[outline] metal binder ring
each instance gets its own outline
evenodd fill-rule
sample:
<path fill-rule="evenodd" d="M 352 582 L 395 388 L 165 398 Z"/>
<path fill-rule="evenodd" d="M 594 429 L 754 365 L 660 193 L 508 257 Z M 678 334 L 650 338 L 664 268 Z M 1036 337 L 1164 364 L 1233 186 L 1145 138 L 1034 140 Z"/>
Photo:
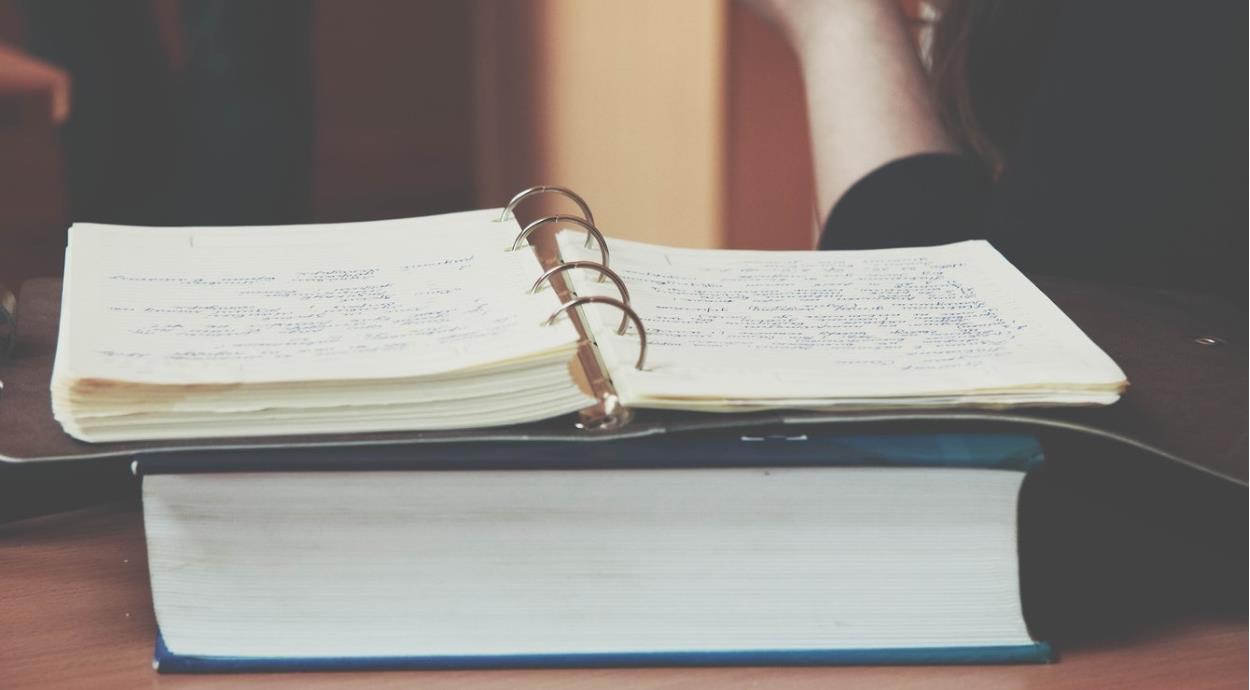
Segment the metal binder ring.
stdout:
<path fill-rule="evenodd" d="M 12 351 L 16 342 L 17 324 L 16 320 L 17 314 L 17 302 L 15 296 L 4 285 L 0 283 L 0 360 L 6 358 Z"/>
<path fill-rule="evenodd" d="M 543 283 L 556 275 L 569 270 L 580 268 L 593 270 L 610 279 L 619 290 L 622 300 L 626 305 L 630 304 L 630 297 L 625 284 L 616 272 L 596 262 L 590 261 L 573 261 L 558 265 L 546 271 L 535 281 L 530 290 L 531 294 L 536 293 Z M 628 315 L 623 315 L 617 334 L 624 335 L 628 325 L 629 319 Z"/>
<path fill-rule="evenodd" d="M 512 247 L 513 251 L 519 249 L 522 243 L 535 230 L 542 225 L 549 223 L 568 223 L 576 225 L 586 230 L 589 236 L 594 238 L 599 244 L 601 259 L 599 263 L 606 268 L 609 262 L 609 253 L 605 238 L 600 231 L 591 224 L 574 216 L 555 215 L 557 216 L 548 216 L 534 221 L 527 225 L 517 236 Z M 600 283 L 604 279 L 600 276 Z"/>
<path fill-rule="evenodd" d="M 566 188 L 558 186 L 542 185 L 528 188 L 519 193 L 512 198 L 502 212 L 499 221 L 508 220 L 512 215 L 516 206 L 529 197 L 549 192 L 558 194 L 570 199 L 578 206 L 582 213 L 585 221 L 591 225 L 595 225 L 593 215 L 587 203 L 576 193 Z M 590 248 L 591 244 L 588 236 L 585 247 Z"/>
<path fill-rule="evenodd" d="M 632 321 L 638 333 L 640 344 L 639 356 L 635 365 L 636 370 L 643 370 L 647 348 L 647 340 L 645 330 L 640 319 L 636 313 L 630 306 L 615 298 L 603 296 L 585 296 L 573 299 L 561 305 L 546 321 L 546 325 L 551 325 L 564 312 L 576 307 L 588 304 L 606 304 L 616 307 L 624 312 L 628 319 Z"/>

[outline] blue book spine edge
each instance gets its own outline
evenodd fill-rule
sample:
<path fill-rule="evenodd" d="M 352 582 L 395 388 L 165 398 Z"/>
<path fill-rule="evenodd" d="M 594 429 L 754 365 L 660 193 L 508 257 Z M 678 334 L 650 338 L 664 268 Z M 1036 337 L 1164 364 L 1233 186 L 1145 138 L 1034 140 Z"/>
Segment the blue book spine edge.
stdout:
<path fill-rule="evenodd" d="M 431 444 L 423 446 L 360 448 L 304 448 L 208 451 L 146 455 L 132 464 L 135 475 L 235 472 L 428 470 L 442 471 L 708 468 L 765 466 L 967 468 L 1031 471 L 1043 464 L 1043 453 L 1039 441 L 1031 435 L 1000 433 L 938 433 L 819 435 L 814 433 L 788 437 L 732 435 L 630 439 L 604 444 L 528 443 Z"/>
<path fill-rule="evenodd" d="M 1052 648 L 1044 642 L 1020 645 L 906 648 L 667 651 L 596 652 L 557 654 L 399 656 L 327 657 L 240 657 L 184 655 L 170 652 L 158 630 L 153 665 L 161 673 L 221 673 L 478 669 L 621 667 L 744 666 L 894 665 L 932 665 L 1048 663 L 1054 660 Z"/>

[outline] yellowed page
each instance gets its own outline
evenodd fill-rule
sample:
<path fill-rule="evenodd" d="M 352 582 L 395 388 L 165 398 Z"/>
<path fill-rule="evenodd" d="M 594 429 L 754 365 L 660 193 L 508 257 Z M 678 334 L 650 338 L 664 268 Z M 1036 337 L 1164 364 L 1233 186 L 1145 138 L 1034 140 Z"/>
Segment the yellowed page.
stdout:
<path fill-rule="evenodd" d="M 887 404 L 958 405 L 966 395 L 979 404 L 1010 403 L 1014 393 L 1026 404 L 1111 402 L 1125 383 L 1122 371 L 1034 286 L 986 242 L 974 241 L 938 247 L 836 252 L 772 252 L 678 249 L 610 239 L 612 268 L 625 280 L 649 338 L 646 370 L 631 368 L 638 348 L 636 335 L 616 336 L 612 332 L 620 316 L 609 309 L 588 309 L 596 336 L 622 399 L 629 404 L 664 407 L 872 405 L 875 399 Z M 565 258 L 593 258 L 577 236 L 561 236 Z M 585 275 L 575 277 L 578 292 L 612 294 L 614 289 Z"/>
<path fill-rule="evenodd" d="M 542 325 L 555 304 L 550 294 L 528 295 L 525 290 L 542 268 L 530 250 L 509 251 L 517 223 L 496 223 L 497 209 L 415 219 L 325 226 L 225 228 L 141 228 L 77 224 L 72 228 L 66 299 L 69 317 L 58 354 L 58 379 L 122 381 L 152 384 L 219 384 L 415 377 L 490 365 L 576 346 L 576 332 L 569 324 Z"/>

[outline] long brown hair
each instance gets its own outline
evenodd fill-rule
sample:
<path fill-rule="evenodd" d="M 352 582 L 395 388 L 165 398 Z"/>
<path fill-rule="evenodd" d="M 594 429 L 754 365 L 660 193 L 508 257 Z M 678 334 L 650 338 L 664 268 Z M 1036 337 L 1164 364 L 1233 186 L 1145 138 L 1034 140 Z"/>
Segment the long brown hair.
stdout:
<path fill-rule="evenodd" d="M 982 160 L 995 176 L 1001 175 L 1008 163 L 1007 148 L 1014 139 L 1028 107 L 1028 100 L 1036 88 L 1037 76 L 1051 32 L 1057 3 L 1052 0 L 949 0 L 942 9 L 933 33 L 931 77 L 935 96 L 944 125 L 959 144 Z"/>

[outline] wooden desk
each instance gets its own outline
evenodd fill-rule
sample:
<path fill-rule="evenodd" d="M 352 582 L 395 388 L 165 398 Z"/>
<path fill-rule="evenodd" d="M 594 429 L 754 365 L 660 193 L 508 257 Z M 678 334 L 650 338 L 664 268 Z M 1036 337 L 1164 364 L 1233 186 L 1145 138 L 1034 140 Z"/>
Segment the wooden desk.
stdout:
<path fill-rule="evenodd" d="M 690 668 L 397 672 L 187 676 L 158 675 L 150 668 L 154 626 L 139 505 L 124 502 L 0 525 L 0 686 L 7 688 L 265 688 L 470 688 L 619 688 L 668 690 L 687 687 L 732 688 L 1026 688 L 1245 688 L 1247 680 L 1247 628 L 1244 610 L 1227 618 L 1170 621 L 1108 642 L 1074 644 L 1056 641 L 1062 660 L 1042 666 Z"/>

